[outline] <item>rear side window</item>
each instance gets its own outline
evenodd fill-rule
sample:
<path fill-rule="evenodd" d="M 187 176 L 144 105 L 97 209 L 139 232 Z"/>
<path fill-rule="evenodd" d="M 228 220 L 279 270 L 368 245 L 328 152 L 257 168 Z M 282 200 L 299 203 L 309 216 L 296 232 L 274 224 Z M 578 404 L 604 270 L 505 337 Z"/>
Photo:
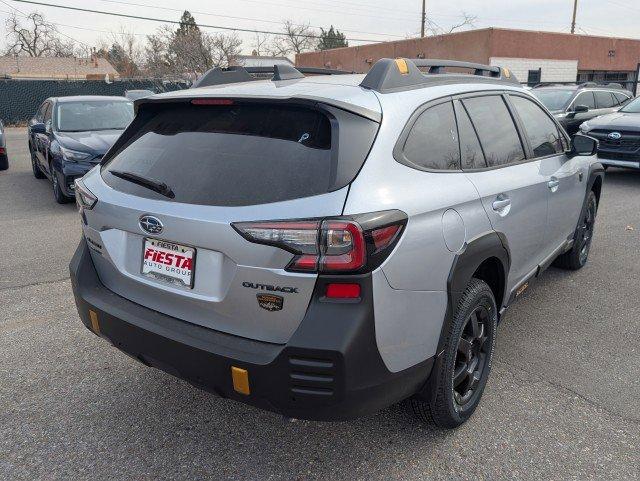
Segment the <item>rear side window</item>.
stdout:
<path fill-rule="evenodd" d="M 616 92 L 614 95 L 620 104 L 623 105 L 627 102 L 629 101 L 629 97 L 624 94 Z"/>
<path fill-rule="evenodd" d="M 590 92 L 585 92 L 581 93 L 577 96 L 575 101 L 573 102 L 573 106 L 582 105 L 586 106 L 590 109 L 596 108 L 595 100 L 594 97 L 593 92 L 589 91 Z"/>
<path fill-rule="evenodd" d="M 193 105 L 177 104 L 144 106 L 124 136 L 129 138 L 106 162 L 101 172 L 106 183 L 118 190 L 139 196 L 201 205 L 238 206 L 276 202 L 326 193 L 343 187 L 353 180 L 363 163 L 374 140 L 379 124 L 338 109 L 328 112 L 300 105 L 259 103 L 235 103 L 231 105 Z M 175 193 L 175 198 L 169 199 L 151 190 L 113 175 L 109 171 L 125 172 L 164 183 Z"/>
<path fill-rule="evenodd" d="M 466 108 L 478 136 L 483 149 L 488 167 L 495 167 L 523 161 L 525 157 L 524 151 L 513 120 L 504 101 L 501 96 L 485 96 L 465 99 L 463 103 Z"/>
<path fill-rule="evenodd" d="M 461 162 L 463 170 L 484 168 L 487 167 L 484 155 L 481 146 L 474 128 L 463 105 L 460 101 L 455 101 L 455 110 L 458 126 L 458 131 L 460 143 Z"/>
<path fill-rule="evenodd" d="M 509 96 L 518 115 L 522 121 L 523 126 L 532 148 L 534 157 L 540 157 L 564 152 L 558 129 L 556 125 L 542 109 L 531 100 L 518 96 Z"/>
<path fill-rule="evenodd" d="M 420 115 L 413 125 L 404 143 L 403 154 L 407 164 L 421 169 L 436 170 L 460 170 L 460 155 L 455 118 L 451 102 L 446 102 L 427 109 Z"/>
<path fill-rule="evenodd" d="M 614 100 L 610 92 L 600 91 L 595 91 L 594 93 L 595 95 L 597 108 L 610 108 L 617 104 L 617 102 L 614 103 Z"/>

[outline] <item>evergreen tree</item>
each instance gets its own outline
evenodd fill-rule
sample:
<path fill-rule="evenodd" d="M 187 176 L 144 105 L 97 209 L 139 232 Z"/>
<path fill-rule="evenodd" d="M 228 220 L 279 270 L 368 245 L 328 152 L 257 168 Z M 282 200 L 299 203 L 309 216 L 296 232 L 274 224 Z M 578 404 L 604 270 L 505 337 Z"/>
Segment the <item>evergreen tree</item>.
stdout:
<path fill-rule="evenodd" d="M 185 10 L 181 17 L 179 26 L 176 32 L 176 36 L 184 37 L 192 33 L 200 32 L 200 30 L 196 23 L 195 19 L 189 11 Z"/>
<path fill-rule="evenodd" d="M 343 47 L 348 47 L 348 43 L 344 34 L 340 32 L 331 25 L 328 31 L 321 28 L 320 38 L 318 42 L 318 50 L 324 50 L 333 49 Z"/>

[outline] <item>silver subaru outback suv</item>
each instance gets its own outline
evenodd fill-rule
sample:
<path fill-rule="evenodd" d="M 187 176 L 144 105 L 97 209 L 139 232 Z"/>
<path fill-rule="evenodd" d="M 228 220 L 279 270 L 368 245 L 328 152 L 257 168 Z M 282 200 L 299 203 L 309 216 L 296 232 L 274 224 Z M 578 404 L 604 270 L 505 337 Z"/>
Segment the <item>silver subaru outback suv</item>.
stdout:
<path fill-rule="evenodd" d="M 498 324 L 507 309 L 550 264 L 577 270 L 587 262 L 604 172 L 596 157 L 597 141 L 580 133 L 572 141 L 541 103 L 521 88 L 508 69 L 446 60 L 381 59 L 366 75 L 324 75 L 327 71 L 277 66 L 257 73 L 241 68 L 209 71 L 193 89 L 137 100 L 135 119 L 97 167 L 77 182 L 76 195 L 84 235 L 69 267 L 79 316 L 89 329 L 133 357 L 219 395 L 299 419 L 338 420 L 363 416 L 405 399 L 419 418 L 442 427 L 456 427 L 470 417 L 478 404 L 489 374 Z M 257 80 L 251 75 L 269 70 L 274 78 Z"/>

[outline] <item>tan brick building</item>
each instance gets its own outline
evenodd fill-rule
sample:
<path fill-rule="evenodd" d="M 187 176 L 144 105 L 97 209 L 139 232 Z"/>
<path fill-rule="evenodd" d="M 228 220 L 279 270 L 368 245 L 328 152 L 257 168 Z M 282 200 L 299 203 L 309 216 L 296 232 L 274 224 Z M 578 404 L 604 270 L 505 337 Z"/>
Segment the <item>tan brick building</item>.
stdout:
<path fill-rule="evenodd" d="M 50 57 L 25 57 L 5 56 L 0 58 L 0 78 L 5 77 L 16 79 L 57 79 L 80 80 L 104 80 L 107 74 L 111 80 L 118 78 L 118 73 L 115 69 L 105 58 L 95 57 L 89 59 Z"/>
<path fill-rule="evenodd" d="M 366 72 L 376 60 L 383 57 L 432 58 L 454 59 L 509 67 L 522 82 L 572 82 L 576 81 L 629 82 L 627 86 L 637 79 L 640 59 L 640 40 L 547 32 L 493 28 L 486 28 L 449 34 L 306 53 L 296 55 L 296 65 L 342 69 L 359 72 Z"/>

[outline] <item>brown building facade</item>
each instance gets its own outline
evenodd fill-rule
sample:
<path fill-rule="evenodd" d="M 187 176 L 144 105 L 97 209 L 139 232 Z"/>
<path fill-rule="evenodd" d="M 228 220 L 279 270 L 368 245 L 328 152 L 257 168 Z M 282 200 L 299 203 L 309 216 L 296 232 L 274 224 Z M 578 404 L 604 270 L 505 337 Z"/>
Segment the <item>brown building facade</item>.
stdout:
<path fill-rule="evenodd" d="M 296 65 L 342 69 L 357 72 L 366 72 L 376 60 L 383 57 L 430 58 L 442 58 L 468 61 L 510 67 L 521 82 L 573 82 L 577 81 L 630 82 L 636 80 L 640 61 L 640 40 L 547 32 L 490 28 L 433 36 L 330 50 L 304 53 L 296 55 Z"/>

